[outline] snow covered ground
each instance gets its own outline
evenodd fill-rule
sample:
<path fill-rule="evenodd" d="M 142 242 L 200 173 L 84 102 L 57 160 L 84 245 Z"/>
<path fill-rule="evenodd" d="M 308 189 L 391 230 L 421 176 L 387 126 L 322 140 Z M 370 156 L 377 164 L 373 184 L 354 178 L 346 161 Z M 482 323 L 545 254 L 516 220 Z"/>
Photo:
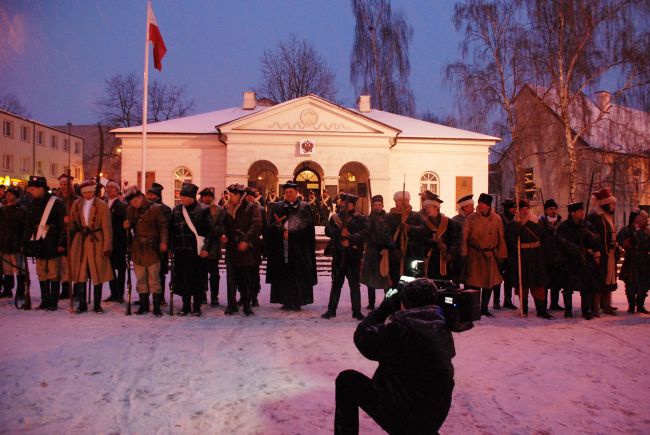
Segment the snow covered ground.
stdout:
<path fill-rule="evenodd" d="M 321 277 L 315 292 L 316 303 L 302 312 L 287 314 L 268 304 L 268 286 L 263 285 L 262 304 L 254 317 L 224 317 L 223 309 L 205 308 L 203 318 L 124 316 L 124 305 L 103 304 L 107 314 L 73 315 L 63 308 L 56 312 L 19 312 L 4 298 L 0 304 L 1 351 L 0 356 L 0 433 L 125 433 L 316 434 L 333 432 L 334 382 L 337 372 L 351 367 L 372 376 L 376 364 L 361 357 L 351 340 L 356 323 L 351 317 L 349 297 L 345 287 L 336 319 L 322 320 L 329 291 L 328 277 Z M 650 434 L 650 356 L 649 347 L 650 316 L 626 314 L 622 285 L 613 297 L 621 315 L 588 321 L 582 319 L 545 321 L 534 317 L 520 319 L 514 311 L 497 311 L 494 319 L 483 319 L 470 331 L 456 335 L 456 384 L 451 411 L 441 431 L 447 434 L 575 434 Z M 362 414 L 361 434 L 383 433 L 374 423 Z M 32 288 L 34 307 L 40 302 L 36 283 Z M 226 281 L 222 275 L 222 301 Z"/>

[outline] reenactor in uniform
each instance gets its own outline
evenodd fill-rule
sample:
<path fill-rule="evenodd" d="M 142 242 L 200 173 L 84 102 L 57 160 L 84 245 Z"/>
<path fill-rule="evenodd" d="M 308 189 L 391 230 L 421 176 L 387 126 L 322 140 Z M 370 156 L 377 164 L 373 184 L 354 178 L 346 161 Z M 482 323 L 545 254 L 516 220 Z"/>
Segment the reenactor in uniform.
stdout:
<path fill-rule="evenodd" d="M 473 194 L 469 194 L 458 199 L 457 204 L 458 214 L 451 219 L 457 222 L 462 226 L 465 220 L 468 216 L 474 212 L 474 205 Z"/>
<path fill-rule="evenodd" d="M 126 251 L 127 247 L 126 234 L 122 226 L 126 218 L 127 208 L 127 203 L 119 199 L 120 191 L 120 185 L 111 179 L 106 185 L 107 202 L 111 217 L 111 221 L 113 229 L 113 247 L 110 260 L 115 278 L 109 282 L 110 296 L 103 302 L 124 302 L 125 275 L 127 270 L 126 257 Z"/>
<path fill-rule="evenodd" d="M 204 238 L 209 235 L 211 225 L 209 208 L 197 202 L 196 197 L 199 187 L 190 183 L 184 183 L 181 189 L 180 194 L 181 203 L 174 208 L 171 220 L 171 246 L 174 257 L 175 278 L 174 287 L 175 291 L 182 295 L 183 306 L 179 315 L 189 315 L 193 311 L 195 316 L 201 316 L 201 307 L 204 291 L 203 283 L 204 265 L 199 256 L 200 251 L 204 249 Z"/>
<path fill-rule="evenodd" d="M 221 247 L 220 243 L 214 243 L 210 248 L 207 257 L 203 258 L 206 272 L 204 288 L 207 290 L 209 286 L 210 296 L 210 305 L 213 307 L 219 306 L 219 288 L 220 282 L 219 265 L 219 261 L 221 257 Z M 201 203 L 208 207 L 210 211 L 210 214 L 213 230 L 215 225 L 223 226 L 223 208 L 216 204 L 214 187 L 207 187 L 202 190 L 199 193 Z"/>
<path fill-rule="evenodd" d="M 275 203 L 279 201 L 279 199 L 275 190 L 276 189 L 270 189 L 265 201 L 265 204 L 267 208 L 272 208 L 274 204 Z"/>
<path fill-rule="evenodd" d="M 544 231 L 539 222 L 538 217 L 530 212 L 530 206 L 528 200 L 519 200 L 519 213 L 514 223 L 508 226 L 505 236 L 507 242 L 508 260 L 512 265 L 511 271 L 515 273 L 511 276 L 511 281 L 517 283 L 517 288 L 521 284 L 521 301 L 524 315 L 528 316 L 528 298 L 529 292 L 533 296 L 537 317 L 548 319 L 554 318 L 546 311 L 546 289 L 549 281 L 544 247 L 546 242 L 544 236 Z M 518 274 L 521 270 L 521 278 Z"/>
<path fill-rule="evenodd" d="M 440 212 L 440 207 L 443 202 L 437 195 L 432 193 L 426 196 L 422 204 L 423 210 L 422 216 L 425 226 L 423 241 L 425 246 L 424 259 L 424 269 L 425 277 L 432 279 L 456 279 L 458 273 L 455 269 L 456 261 L 459 257 L 459 240 L 461 232 L 461 226 Z"/>
<path fill-rule="evenodd" d="M 67 226 L 66 231 L 69 231 L 66 235 L 71 241 L 71 236 L 69 233 L 71 226 L 70 213 L 73 203 L 81 197 L 75 192 L 75 187 L 73 184 L 73 177 L 68 174 L 62 174 L 58 177 L 59 185 L 59 189 L 56 195 L 62 200 L 66 210 L 66 214 L 65 221 Z M 68 257 L 64 255 L 61 259 L 62 281 L 60 299 L 66 299 L 70 297 L 70 293 L 71 282 L 69 278 Z"/>
<path fill-rule="evenodd" d="M 582 315 L 586 320 L 590 320 L 594 317 L 593 304 L 593 295 L 599 286 L 600 272 L 595 260 L 600 254 L 600 247 L 595 239 L 588 223 L 584 221 L 585 211 L 583 202 L 577 202 L 568 205 L 569 217 L 558 225 L 557 233 L 558 246 L 563 256 L 561 272 L 565 318 L 572 318 L 572 295 L 574 291 L 579 291 L 581 296 L 581 307 Z"/>
<path fill-rule="evenodd" d="M 64 219 L 66 215 L 65 207 L 62 201 L 49 193 L 46 178 L 32 175 L 28 181 L 28 189 L 33 199 L 27 213 L 25 240 L 25 256 L 36 258 L 36 270 L 39 281 L 41 294 L 41 303 L 37 309 L 43 309 L 56 310 L 59 294 L 62 274 L 61 265 L 61 256 L 65 254 L 66 248 L 66 233 Z"/>
<path fill-rule="evenodd" d="M 594 193 L 592 200 L 594 203 L 594 208 L 587 217 L 587 220 L 591 225 L 592 230 L 598 235 L 599 243 L 602 249 L 600 258 L 596 260 L 601 270 L 602 278 L 601 287 L 594 297 L 594 315 L 598 314 L 600 308 L 605 314 L 616 315 L 617 308 L 612 306 L 612 297 L 611 293 L 617 289 L 617 262 L 619 255 L 617 243 L 614 216 L 616 201 L 609 188 L 604 188 L 599 191 Z"/>
<path fill-rule="evenodd" d="M 330 215 L 333 210 L 333 205 L 332 200 L 327 190 L 323 190 L 322 195 L 320 199 L 320 204 L 319 208 L 320 220 L 321 223 L 326 224 L 329 220 Z"/>
<path fill-rule="evenodd" d="M 633 313 L 635 312 L 648 314 L 650 312 L 644 308 L 644 304 L 650 285 L 650 231 L 648 228 L 648 213 L 642 210 L 635 210 L 630 213 L 629 224 L 620 230 L 617 236 L 617 240 L 620 246 L 624 247 L 625 253 L 623 265 L 621 269 L 620 276 L 625 283 L 625 290 L 628 303 L 628 313 Z"/>
<path fill-rule="evenodd" d="M 386 219 L 390 229 L 391 239 L 392 243 L 389 257 L 390 285 L 395 287 L 398 283 L 401 275 L 409 275 L 413 273 L 412 267 L 415 260 L 420 260 L 423 258 L 421 241 L 424 233 L 424 223 L 420 214 L 412 210 L 410 203 L 410 193 L 407 191 L 399 191 L 394 194 L 395 207 L 390 210 Z"/>
<path fill-rule="evenodd" d="M 371 212 L 368 218 L 368 233 L 362 262 L 360 282 L 367 286 L 368 296 L 368 304 L 367 309 L 372 310 L 375 308 L 375 289 L 383 289 L 385 294 L 389 287 L 389 262 L 388 258 L 391 241 L 390 229 L 386 221 L 386 213 L 384 209 L 383 198 L 381 195 L 376 195 L 371 198 Z"/>
<path fill-rule="evenodd" d="M 170 224 L 172 216 L 172 209 L 162 201 L 162 192 L 164 188 L 161 184 L 154 182 L 147 191 L 146 198 L 154 203 L 161 205 L 163 213 L 167 221 L 170 232 L 171 232 L 171 226 Z M 169 271 L 169 251 L 159 253 L 161 254 L 160 280 L 162 291 L 162 307 L 167 305 L 165 298 L 166 280 L 166 276 Z M 171 241 L 171 233 L 167 239 Z M 138 304 L 137 300 L 134 304 Z"/>
<path fill-rule="evenodd" d="M 360 281 L 360 269 L 364 246 L 368 234 L 367 219 L 356 211 L 357 196 L 350 194 L 343 194 L 344 209 L 332 215 L 325 229 L 325 234 L 330 238 L 332 257 L 332 281 L 328 309 L 321 317 L 325 319 L 335 317 L 342 287 L 346 278 L 348 282 L 352 307 L 352 316 L 358 320 L 363 320 L 365 316 L 361 312 Z"/>
<path fill-rule="evenodd" d="M 276 203 L 270 212 L 268 238 L 266 245 L 267 251 L 267 270 L 266 279 L 271 285 L 271 303 L 281 303 L 283 310 L 299 311 L 301 306 L 313 303 L 313 287 L 317 282 L 317 275 L 315 251 L 315 228 L 313 218 L 307 204 L 298 200 L 298 185 L 291 180 L 283 185 L 284 193 L 284 200 Z"/>
<path fill-rule="evenodd" d="M 88 279 L 93 283 L 94 312 L 102 314 L 101 301 L 102 287 L 103 283 L 111 281 L 114 277 L 111 261 L 113 230 L 110 212 L 106 203 L 96 196 L 97 185 L 94 181 L 86 180 L 80 186 L 82 198 L 76 201 L 73 205 L 70 213 L 73 238 L 69 257 L 72 282 L 79 283 L 79 305 L 76 312 L 81 313 L 88 311 L 85 291 L 83 287 Z"/>
<path fill-rule="evenodd" d="M 11 297 L 13 296 L 12 290 L 16 282 L 17 285 L 16 290 L 18 299 L 24 299 L 25 279 L 25 267 L 26 263 L 22 251 L 23 237 L 25 232 L 26 210 L 19 202 L 21 192 L 19 188 L 12 186 L 6 189 L 5 203 L 0 209 L 0 253 L 2 261 L 2 265 L 0 269 L 3 273 L 3 290 L 0 294 L 0 298 Z M 16 280 L 13 278 L 16 274 Z"/>
<path fill-rule="evenodd" d="M 565 309 L 559 305 L 559 296 L 561 289 L 560 281 L 561 279 L 560 266 L 561 258 L 558 252 L 557 229 L 559 225 L 562 221 L 562 217 L 557 213 L 558 205 L 554 199 L 550 199 L 544 202 L 544 215 L 539 218 L 539 222 L 544 230 L 545 236 L 545 243 L 544 247 L 547 259 L 547 268 L 549 277 L 550 297 L 550 303 L 548 309 L 551 310 L 561 311 Z"/>
<path fill-rule="evenodd" d="M 488 310 L 489 299 L 493 288 L 500 286 L 503 279 L 500 272 L 502 263 L 507 257 L 507 248 L 504 237 L 504 230 L 502 220 L 492 209 L 493 198 L 489 194 L 481 193 L 478 200 L 477 211 L 466 217 L 463 226 L 463 234 L 461 246 L 461 256 L 465 257 L 466 269 L 466 275 L 465 282 L 468 288 L 481 289 L 481 314 L 490 317 L 494 317 Z"/>
<path fill-rule="evenodd" d="M 517 308 L 512 301 L 513 288 L 518 289 L 518 283 L 511 281 L 515 273 L 509 257 L 502 262 L 500 271 L 504 279 L 503 287 L 504 299 L 503 308 L 515 309 Z M 504 234 L 508 232 L 508 228 L 515 223 L 514 222 L 517 206 L 516 202 L 511 199 L 504 199 L 501 204 L 504 211 L 500 214 L 504 227 Z M 500 291 L 496 287 L 494 290 L 493 309 L 501 309 L 500 300 Z"/>
<path fill-rule="evenodd" d="M 254 314 L 251 308 L 251 296 L 255 288 L 255 274 L 258 269 L 261 257 L 260 236 L 262 229 L 262 216 L 258 205 L 247 201 L 244 197 L 245 187 L 239 183 L 228 186 L 229 198 L 224 208 L 227 213 L 224 223 L 225 231 L 226 253 L 233 277 L 234 286 L 228 288 L 228 305 L 225 311 L 225 315 L 233 315 L 237 310 L 236 294 L 233 290 L 239 290 L 244 312 L 247 316 Z"/>
<path fill-rule="evenodd" d="M 125 191 L 125 199 L 129 204 L 125 221 L 123 221 L 123 227 L 128 231 L 133 231 L 133 237 L 131 241 L 130 250 L 137 282 L 136 287 L 141 303 L 136 314 L 140 315 L 149 312 L 149 293 L 153 294 L 153 315 L 162 316 L 161 306 L 162 298 L 162 290 L 160 279 L 161 252 L 166 252 L 168 248 L 168 239 L 169 233 L 167 220 L 160 205 L 145 199 L 144 194 L 134 186 Z"/>
<path fill-rule="evenodd" d="M 251 187 L 247 187 L 245 193 L 245 197 L 248 202 L 259 207 L 262 220 L 262 228 L 261 235 L 263 239 L 268 231 L 268 224 L 266 208 L 260 203 L 261 197 L 256 189 Z M 260 258 L 257 264 L 255 273 L 254 274 L 254 287 L 251 296 L 251 307 L 259 307 L 259 294 L 261 290 L 261 280 L 260 271 L 261 257 L 265 255 L 264 239 L 260 241 Z"/>

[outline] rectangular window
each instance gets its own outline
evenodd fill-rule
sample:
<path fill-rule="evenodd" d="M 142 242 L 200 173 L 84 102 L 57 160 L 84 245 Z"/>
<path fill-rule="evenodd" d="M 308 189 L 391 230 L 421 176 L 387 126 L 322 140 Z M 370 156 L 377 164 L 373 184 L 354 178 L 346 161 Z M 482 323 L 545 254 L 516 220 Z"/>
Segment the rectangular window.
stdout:
<path fill-rule="evenodd" d="M 51 137 L 51 148 L 54 149 L 58 149 L 58 137 L 53 135 Z"/>
<path fill-rule="evenodd" d="M 27 126 L 21 126 L 21 140 L 26 142 L 29 141 L 29 127 Z"/>
<path fill-rule="evenodd" d="M 76 180 L 80 180 L 81 178 L 81 168 L 77 167 L 74 170 L 74 177 Z"/>
<path fill-rule="evenodd" d="M 41 161 L 37 161 L 37 175 L 43 175 L 43 168 L 42 170 L 43 162 Z"/>
<path fill-rule="evenodd" d="M 2 164 L 2 168 L 5 170 L 13 170 L 13 155 L 5 154 L 3 155 Z"/>
<path fill-rule="evenodd" d="M 81 152 L 81 146 L 80 142 L 75 142 L 75 146 L 74 150 L 75 154 L 80 154 Z"/>
<path fill-rule="evenodd" d="M 63 142 L 63 151 L 67 152 L 69 149 L 69 143 L 68 139 L 64 139 Z"/>
<path fill-rule="evenodd" d="M 22 172 L 30 172 L 30 159 L 27 157 L 21 159 L 20 170 Z"/>
<path fill-rule="evenodd" d="M 13 137 L 13 123 L 12 121 L 4 120 L 3 123 L 3 132 L 4 136 L 9 137 Z"/>
<path fill-rule="evenodd" d="M 57 164 L 55 163 L 51 163 L 50 168 L 50 173 L 52 177 L 57 177 Z"/>
<path fill-rule="evenodd" d="M 44 135 L 43 131 L 38 131 L 37 134 L 36 143 L 39 145 L 43 145 L 44 143 Z"/>

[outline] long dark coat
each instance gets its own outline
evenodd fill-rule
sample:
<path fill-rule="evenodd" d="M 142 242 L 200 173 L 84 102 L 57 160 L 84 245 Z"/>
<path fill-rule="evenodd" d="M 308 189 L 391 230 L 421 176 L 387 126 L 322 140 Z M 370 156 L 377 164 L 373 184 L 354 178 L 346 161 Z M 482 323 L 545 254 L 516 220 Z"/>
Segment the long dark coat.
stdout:
<path fill-rule="evenodd" d="M 559 225 L 556 233 L 557 237 L 558 247 L 564 259 L 560 266 L 561 288 L 588 293 L 598 292 L 602 288 L 599 284 L 601 277 L 601 273 L 590 252 L 600 251 L 600 247 L 592 232 L 588 223 L 583 220 L 576 224 L 570 217 Z"/>
<path fill-rule="evenodd" d="M 386 213 L 383 209 L 381 212 L 372 212 L 368 217 L 368 230 L 361 271 L 360 282 L 372 288 L 379 289 L 384 289 L 388 288 L 388 276 L 382 276 L 380 272 L 381 251 L 389 249 L 391 241 L 390 229 L 386 221 Z"/>
<path fill-rule="evenodd" d="M 514 266 L 510 269 L 511 277 L 510 275 L 511 282 L 518 286 L 519 281 L 518 240 L 521 244 L 521 257 L 522 287 L 531 289 L 540 288 L 546 289 L 549 279 L 547 269 L 547 263 L 545 251 L 545 234 L 543 228 L 539 225 L 537 216 L 531 214 L 529 220 L 523 223 L 518 222 L 514 222 L 509 225 L 505 236 L 507 245 L 509 263 Z"/>
<path fill-rule="evenodd" d="M 616 265 L 619 256 L 617 247 L 615 227 L 607 220 L 601 210 L 597 209 L 589 213 L 586 219 L 591 225 L 591 228 L 597 235 L 601 249 L 601 257 L 598 265 L 601 271 L 602 283 L 602 291 L 615 291 L 617 287 L 616 283 L 610 284 L 605 283 L 608 271 L 608 266 L 613 268 L 613 273 L 616 274 Z M 611 256 L 615 257 L 612 262 Z"/>
<path fill-rule="evenodd" d="M 547 269 L 549 277 L 549 287 L 558 289 L 561 288 L 561 278 L 560 273 L 561 269 L 561 265 L 564 260 L 562 253 L 559 248 L 559 245 L 557 237 L 557 229 L 562 221 L 562 217 L 558 215 L 556 222 L 550 222 L 547 216 L 544 215 L 539 218 L 539 223 L 543 230 L 544 234 L 544 248 L 547 264 Z"/>
<path fill-rule="evenodd" d="M 160 252 L 159 247 L 160 243 L 168 243 L 169 230 L 167 221 L 160 205 L 151 202 L 145 199 L 141 208 L 137 209 L 129 205 L 127 211 L 127 217 L 133 232 L 133 237 L 131 245 L 131 258 L 136 265 L 147 266 L 160 262 Z"/>
<path fill-rule="evenodd" d="M 187 255 L 198 259 L 197 243 L 196 238 L 185 221 L 182 210 L 183 205 L 179 204 L 174 208 L 170 222 L 171 242 L 171 246 L 175 254 Z M 206 237 L 209 235 L 211 222 L 209 208 L 195 201 L 194 203 L 187 208 L 188 214 L 199 236 Z"/>
<path fill-rule="evenodd" d="M 123 223 L 126 218 L 128 205 L 118 198 L 113 203 L 110 207 L 111 218 L 113 233 L 113 246 L 111 258 L 112 263 L 115 264 L 123 263 L 126 253 L 127 246 L 126 233 L 123 227 Z"/>
<path fill-rule="evenodd" d="M 31 241 L 30 239 L 37 234 L 38 226 L 48 201 L 52 194 L 47 193 L 41 198 L 35 198 L 29 206 L 27 214 L 27 220 L 25 226 L 25 255 L 41 259 L 49 259 L 59 257 L 65 254 L 58 251 L 59 246 L 65 250 L 66 246 L 66 230 L 64 220 L 66 213 L 65 206 L 61 200 L 57 199 L 49 215 L 46 223 L 48 230 L 45 238 L 39 241 Z"/>
<path fill-rule="evenodd" d="M 255 203 L 249 203 L 242 197 L 241 202 L 231 210 L 231 204 L 227 203 L 224 208 L 227 212 L 224 221 L 225 233 L 228 239 L 226 246 L 226 255 L 230 264 L 234 267 L 251 267 L 259 265 L 261 254 L 261 245 L 260 236 L 263 227 L 261 214 L 259 205 Z M 237 244 L 243 241 L 249 244 L 248 250 L 242 251 L 237 250 Z"/>
<path fill-rule="evenodd" d="M 317 274 L 315 254 L 315 230 L 313 218 L 310 208 L 306 202 L 298 201 L 292 205 L 284 200 L 274 204 L 270 214 L 267 247 L 267 265 L 266 282 L 271 284 L 271 303 L 279 303 L 287 305 L 304 305 L 313 303 L 313 286 L 317 284 Z M 285 227 L 287 221 L 288 239 L 287 249 L 288 261 L 285 264 L 285 246 L 283 238 Z"/>
<path fill-rule="evenodd" d="M 453 279 L 457 281 L 460 271 L 457 267 L 460 250 L 459 248 L 461 236 L 461 225 L 446 216 L 440 214 L 435 218 L 423 216 L 423 220 L 425 225 L 423 239 L 426 277 L 433 279 Z M 444 253 L 444 261 L 446 264 L 446 272 L 443 276 L 441 272 L 441 254 Z M 446 229 L 442 230 L 442 224 L 443 218 L 446 222 Z"/>
<path fill-rule="evenodd" d="M 454 368 L 451 361 L 455 354 L 455 347 L 451 333 L 445 326 L 445 320 L 441 309 L 435 305 L 395 312 L 392 316 L 392 322 L 384 323 L 387 315 L 381 307 L 371 312 L 358 326 L 354 335 L 355 345 L 364 356 L 379 363 L 372 379 L 372 383 L 378 397 L 380 406 L 401 417 L 399 428 L 383 428 L 393 433 L 436 433 L 444 421 L 450 408 L 454 381 Z"/>
<path fill-rule="evenodd" d="M 27 214 L 27 210 L 18 202 L 13 205 L 5 205 L 0 208 L 0 253 L 10 254 L 22 252 L 23 237 L 25 230 L 25 222 Z"/>
<path fill-rule="evenodd" d="M 642 291 L 648 291 L 650 288 L 650 228 L 635 230 L 632 226 L 628 226 L 621 229 L 617 235 L 617 241 L 625 249 L 625 254 L 623 264 L 620 273 L 620 279 L 625 282 L 627 291 L 637 292 Z"/>
<path fill-rule="evenodd" d="M 405 214 L 394 208 L 386 215 L 386 221 L 388 225 L 391 236 L 391 248 L 389 254 L 390 271 L 391 285 L 396 286 L 401 274 L 411 275 L 410 267 L 413 260 L 423 260 L 423 250 L 422 241 L 424 230 L 424 224 L 420 214 L 409 209 Z M 402 236 L 401 223 L 405 223 L 408 227 L 405 233 L 406 237 L 406 249 L 404 250 L 401 245 Z M 400 267 L 403 259 L 403 271 L 400 271 Z"/>

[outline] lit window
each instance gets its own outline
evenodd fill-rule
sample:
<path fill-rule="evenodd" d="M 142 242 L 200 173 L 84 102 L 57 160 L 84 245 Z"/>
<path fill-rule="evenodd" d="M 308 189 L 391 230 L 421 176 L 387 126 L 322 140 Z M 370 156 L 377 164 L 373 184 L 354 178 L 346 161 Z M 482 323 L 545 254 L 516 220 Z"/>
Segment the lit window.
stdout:
<path fill-rule="evenodd" d="M 37 174 L 42 176 L 43 174 L 42 166 L 42 161 L 38 161 L 37 164 Z"/>
<path fill-rule="evenodd" d="M 76 180 L 80 180 L 81 178 L 81 168 L 77 167 L 75 167 L 74 172 L 74 177 Z"/>
<path fill-rule="evenodd" d="M 3 132 L 4 136 L 9 137 L 13 137 L 13 123 L 12 121 L 4 120 L 3 123 Z"/>
<path fill-rule="evenodd" d="M 192 174 L 190 170 L 186 167 L 178 167 L 174 172 L 174 204 L 177 205 L 181 203 L 180 198 L 180 193 L 183 183 L 192 183 Z"/>
<path fill-rule="evenodd" d="M 426 171 L 422 176 L 420 182 L 420 192 L 424 192 L 424 191 L 428 190 L 435 194 L 439 195 L 439 179 L 436 173 L 430 171 Z"/>
<path fill-rule="evenodd" d="M 58 137 L 53 135 L 52 137 L 51 135 L 51 148 L 54 149 L 58 149 Z"/>

